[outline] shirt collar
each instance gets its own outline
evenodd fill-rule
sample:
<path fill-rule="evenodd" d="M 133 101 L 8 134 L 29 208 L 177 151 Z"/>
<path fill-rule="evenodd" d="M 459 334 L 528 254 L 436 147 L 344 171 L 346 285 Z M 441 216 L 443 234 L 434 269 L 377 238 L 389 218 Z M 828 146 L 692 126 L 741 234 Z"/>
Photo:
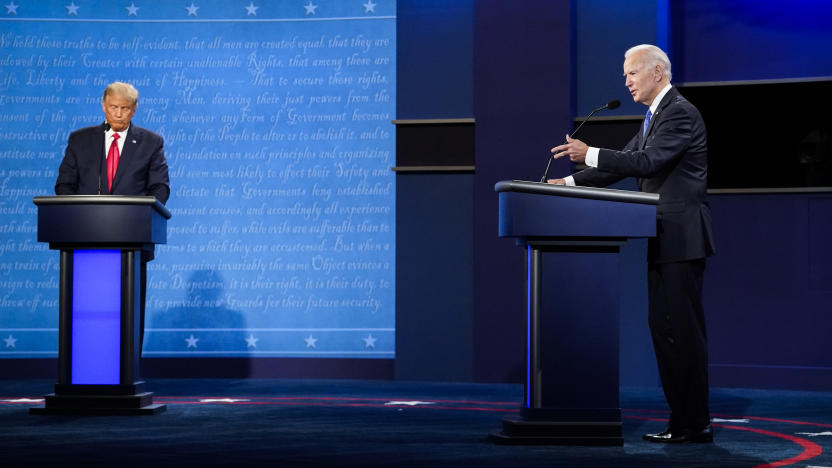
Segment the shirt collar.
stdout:
<path fill-rule="evenodd" d="M 663 98 L 672 87 L 672 86 L 669 82 L 660 92 L 654 99 L 649 108 L 651 115 L 655 115 L 658 107 Z"/>
<path fill-rule="evenodd" d="M 118 133 L 121 140 L 122 139 L 127 136 L 126 135 L 129 130 L 129 125 L 128 128 L 123 131 L 119 132 L 115 131 L 111 128 L 105 131 L 105 138 L 110 139 L 111 139 L 114 133 Z"/>

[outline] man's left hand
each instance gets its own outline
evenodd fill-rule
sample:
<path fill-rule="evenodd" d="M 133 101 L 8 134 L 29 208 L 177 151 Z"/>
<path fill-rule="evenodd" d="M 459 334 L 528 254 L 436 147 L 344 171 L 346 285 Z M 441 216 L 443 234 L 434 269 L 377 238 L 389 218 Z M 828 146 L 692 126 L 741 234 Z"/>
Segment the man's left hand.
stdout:
<path fill-rule="evenodd" d="M 582 163 L 585 161 L 588 147 L 585 143 L 577 139 L 573 139 L 568 135 L 566 135 L 566 139 L 567 143 L 553 148 L 551 150 L 555 159 L 559 159 L 565 156 L 569 156 L 570 160 L 577 163 Z"/>

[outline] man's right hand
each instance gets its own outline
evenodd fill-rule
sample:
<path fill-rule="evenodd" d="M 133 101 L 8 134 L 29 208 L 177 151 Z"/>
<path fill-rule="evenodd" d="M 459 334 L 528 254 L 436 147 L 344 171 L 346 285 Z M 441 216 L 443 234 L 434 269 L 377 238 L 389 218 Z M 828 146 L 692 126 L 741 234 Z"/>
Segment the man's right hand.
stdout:
<path fill-rule="evenodd" d="M 547 183 L 557 185 L 566 185 L 565 179 L 561 178 L 557 179 L 549 179 L 548 178 Z"/>

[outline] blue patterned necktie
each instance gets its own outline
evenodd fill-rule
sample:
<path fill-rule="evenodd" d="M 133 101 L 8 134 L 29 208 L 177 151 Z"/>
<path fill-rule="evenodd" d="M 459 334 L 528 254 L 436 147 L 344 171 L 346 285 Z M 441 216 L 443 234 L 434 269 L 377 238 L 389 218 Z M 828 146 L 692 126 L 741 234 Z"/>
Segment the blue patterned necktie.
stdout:
<path fill-rule="evenodd" d="M 646 135 L 646 133 L 649 126 L 650 121 L 652 114 L 650 110 L 648 109 L 646 116 L 644 120 L 643 129 L 643 139 Z"/>

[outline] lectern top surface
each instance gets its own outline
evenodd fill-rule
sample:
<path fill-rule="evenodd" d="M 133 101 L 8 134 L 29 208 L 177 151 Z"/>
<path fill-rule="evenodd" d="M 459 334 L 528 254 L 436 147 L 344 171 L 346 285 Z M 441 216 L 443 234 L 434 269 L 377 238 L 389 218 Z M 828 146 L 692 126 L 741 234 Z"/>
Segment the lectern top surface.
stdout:
<path fill-rule="evenodd" d="M 41 196 L 33 198 L 34 204 L 39 206 L 50 205 L 101 205 L 105 204 L 110 205 L 148 205 L 152 206 L 167 219 L 171 218 L 171 213 L 166 207 L 153 196 L 134 196 L 112 195 L 62 195 L 58 196 Z"/>
<path fill-rule="evenodd" d="M 495 192 L 518 192 L 539 194 L 564 197 L 581 198 L 609 201 L 657 205 L 660 197 L 658 194 L 622 190 L 575 186 L 564 186 L 538 182 L 513 180 L 511 181 L 500 181 L 495 186 Z"/>

